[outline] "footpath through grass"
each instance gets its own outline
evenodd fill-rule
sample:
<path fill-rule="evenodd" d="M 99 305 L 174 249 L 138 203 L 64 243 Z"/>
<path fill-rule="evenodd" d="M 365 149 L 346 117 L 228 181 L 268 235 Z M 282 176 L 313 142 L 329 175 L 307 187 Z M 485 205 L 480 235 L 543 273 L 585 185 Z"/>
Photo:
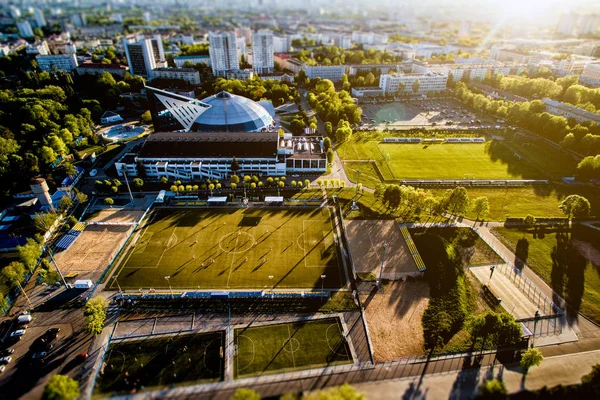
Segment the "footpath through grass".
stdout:
<path fill-rule="evenodd" d="M 236 329 L 234 334 L 237 351 L 234 361 L 234 373 L 236 378 L 312 368 L 320 368 L 328 366 L 351 363 L 352 359 L 351 351 L 342 333 L 342 328 L 338 318 L 329 318 L 309 321 L 252 327 L 243 329 Z"/>
<path fill-rule="evenodd" d="M 492 228 L 492 232 L 542 279 L 567 301 L 569 305 L 599 324 L 600 321 L 600 236 L 592 236 L 590 228 L 576 226 L 572 231 L 566 230 L 546 230 L 539 228 L 532 230 L 511 229 L 502 227 Z"/>
<path fill-rule="evenodd" d="M 129 393 L 142 390 L 142 387 L 151 388 L 162 388 L 181 383 L 188 384 L 198 384 L 223 380 L 224 368 L 222 354 L 225 344 L 225 336 L 224 331 L 200 334 L 190 334 L 119 342 L 111 345 L 108 350 L 104 365 L 101 371 L 95 387 L 95 393 Z"/>

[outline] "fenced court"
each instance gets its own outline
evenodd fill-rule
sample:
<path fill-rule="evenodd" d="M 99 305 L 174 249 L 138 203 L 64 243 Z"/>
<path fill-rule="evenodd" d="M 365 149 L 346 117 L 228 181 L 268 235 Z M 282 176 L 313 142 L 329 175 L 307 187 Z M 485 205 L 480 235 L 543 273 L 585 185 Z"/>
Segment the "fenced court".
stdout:
<path fill-rule="evenodd" d="M 335 221 L 329 208 L 299 209 L 224 209 L 202 210 L 163 209 L 154 211 L 143 225 L 120 261 L 118 272 L 118 283 L 122 289 L 153 288 L 158 289 L 178 288 L 183 289 L 240 289 L 249 288 L 262 290 L 284 288 L 339 288 L 345 284 L 344 274 L 339 260 L 334 227 Z M 116 289 L 116 282 L 112 282 L 112 288 Z"/>
<path fill-rule="evenodd" d="M 235 339 L 234 376 L 237 378 L 312 368 L 317 368 L 352 363 L 352 355 L 349 346 L 344 337 L 342 327 L 338 317 L 273 325 L 267 325 L 234 330 Z"/>
<path fill-rule="evenodd" d="M 383 247 L 384 241 L 388 246 L 386 253 L 382 279 L 396 280 L 408 276 L 416 276 L 420 274 L 419 269 L 404 239 L 396 222 L 392 220 L 381 220 L 377 221 L 365 220 L 350 220 L 345 222 L 350 249 L 356 272 L 362 276 L 369 275 L 373 278 L 378 277 L 383 257 Z"/>
<path fill-rule="evenodd" d="M 213 382 L 222 380 L 224 375 L 224 357 L 225 333 L 221 331 L 208 333 L 179 335 L 133 340 L 116 341 L 110 345 L 95 386 L 95 393 L 129 393 L 147 388 L 163 388 L 180 383 L 195 384 Z"/>

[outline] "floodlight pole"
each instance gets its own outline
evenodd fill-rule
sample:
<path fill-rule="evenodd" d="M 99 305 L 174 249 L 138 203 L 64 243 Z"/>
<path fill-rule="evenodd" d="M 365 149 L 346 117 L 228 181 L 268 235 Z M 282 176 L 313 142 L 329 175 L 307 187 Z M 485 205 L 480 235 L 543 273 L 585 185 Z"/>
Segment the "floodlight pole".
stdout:
<path fill-rule="evenodd" d="M 357 174 L 357 180 L 355 190 L 355 196 L 353 200 L 354 204 L 356 201 L 356 199 L 358 195 L 360 176 L 361 172 L 359 170 L 355 170 L 355 171 Z"/>
<path fill-rule="evenodd" d="M 122 171 L 125 178 L 126 185 L 128 189 L 128 191 L 130 195 L 131 202 L 133 202 L 133 198 L 132 194 L 128 180 L 126 173 L 125 168 L 122 167 L 121 169 L 121 173 Z"/>
<path fill-rule="evenodd" d="M 68 289 L 67 283 L 58 265 L 52 255 L 52 250 L 50 249 L 48 249 L 48 254 L 51 260 L 58 272 L 65 287 L 66 288 Z"/>
<path fill-rule="evenodd" d="M 171 276 L 169 275 L 167 276 L 165 276 L 166 281 L 167 280 L 169 287 L 171 295 L 171 299 L 172 298 L 174 297 L 172 288 L 170 282 L 170 280 Z"/>
<path fill-rule="evenodd" d="M 113 279 L 116 283 L 118 287 L 120 293 L 122 293 L 122 290 L 119 283 L 117 279 L 118 277 L 118 275 L 115 275 L 112 277 Z"/>
<path fill-rule="evenodd" d="M 274 287 L 273 280 L 274 276 L 273 275 L 269 275 L 269 278 L 271 282 L 271 297 L 274 298 Z"/>
<path fill-rule="evenodd" d="M 381 283 L 383 270 L 385 262 L 386 252 L 387 252 L 388 244 L 389 243 L 385 242 L 383 244 L 383 257 L 381 263 L 380 272 L 378 280 L 376 282 L 376 286 L 379 287 Z"/>

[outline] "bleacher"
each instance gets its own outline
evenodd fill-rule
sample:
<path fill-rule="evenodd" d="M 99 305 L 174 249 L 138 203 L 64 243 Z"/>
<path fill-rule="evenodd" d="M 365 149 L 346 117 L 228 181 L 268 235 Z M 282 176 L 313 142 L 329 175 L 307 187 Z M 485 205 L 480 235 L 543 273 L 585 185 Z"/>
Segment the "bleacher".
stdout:
<path fill-rule="evenodd" d="M 421 272 L 425 271 L 426 267 L 418 251 L 406 226 L 402 226 L 400 229 L 403 237 L 416 264 L 419 271 Z"/>
<path fill-rule="evenodd" d="M 423 142 L 423 138 L 407 138 L 404 137 L 400 138 L 383 138 L 383 142 L 386 143 L 419 143 Z"/>
<path fill-rule="evenodd" d="M 79 222 L 71 229 L 59 240 L 55 246 L 56 249 L 60 250 L 64 250 L 68 249 L 81 234 L 85 230 L 86 224 Z"/>
<path fill-rule="evenodd" d="M 485 138 L 480 137 L 478 138 L 446 138 L 445 141 L 447 143 L 481 143 L 485 142 Z"/>

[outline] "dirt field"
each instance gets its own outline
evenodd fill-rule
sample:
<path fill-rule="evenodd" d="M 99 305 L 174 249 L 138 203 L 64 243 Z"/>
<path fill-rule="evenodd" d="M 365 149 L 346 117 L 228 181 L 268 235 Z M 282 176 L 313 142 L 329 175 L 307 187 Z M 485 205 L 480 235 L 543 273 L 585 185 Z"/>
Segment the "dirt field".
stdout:
<path fill-rule="evenodd" d="M 119 226 L 115 225 L 88 225 L 77 240 L 66 250 L 55 254 L 55 259 L 64 274 L 77 273 L 77 279 L 91 279 L 95 281 L 100 278 L 104 270 L 113 259 L 120 248 L 127 238 L 134 225 Z"/>
<path fill-rule="evenodd" d="M 361 298 L 365 307 L 366 318 L 374 351 L 375 359 L 381 361 L 422 354 L 424 344 L 421 320 L 429 300 L 429 287 L 424 280 L 410 278 L 406 281 L 387 282 L 384 287 L 384 293 L 363 294 Z"/>
<path fill-rule="evenodd" d="M 400 279 L 402 275 L 418 273 L 417 267 L 395 221 L 383 220 L 376 221 L 364 220 L 345 221 L 350 248 L 356 271 L 365 274 L 378 274 L 383 254 L 383 243 L 387 242 L 389 246 L 386 252 L 386 260 L 383 275 L 383 279 Z"/>
<path fill-rule="evenodd" d="M 86 221 L 89 222 L 108 222 L 112 223 L 121 222 L 136 222 L 140 220 L 144 213 L 144 210 L 118 209 L 106 209 L 92 214 L 91 218 Z"/>

